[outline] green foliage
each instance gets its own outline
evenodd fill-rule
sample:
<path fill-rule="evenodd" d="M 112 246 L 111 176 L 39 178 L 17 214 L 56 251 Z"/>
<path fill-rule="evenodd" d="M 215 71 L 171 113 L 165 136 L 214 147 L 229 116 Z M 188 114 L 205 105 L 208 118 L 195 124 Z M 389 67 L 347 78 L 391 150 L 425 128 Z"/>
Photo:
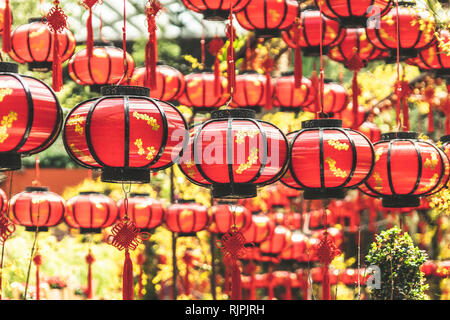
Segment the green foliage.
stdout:
<path fill-rule="evenodd" d="M 429 288 L 425 281 L 424 275 L 420 270 L 420 266 L 427 260 L 427 255 L 423 250 L 419 250 L 414 244 L 408 233 L 404 233 L 397 227 L 382 232 L 376 236 L 376 241 L 371 244 L 371 248 L 366 256 L 366 260 L 369 265 L 375 265 L 380 268 L 381 276 L 381 289 L 371 289 L 370 294 L 371 298 L 375 300 L 424 300 L 428 299 L 427 295 L 423 292 Z"/>

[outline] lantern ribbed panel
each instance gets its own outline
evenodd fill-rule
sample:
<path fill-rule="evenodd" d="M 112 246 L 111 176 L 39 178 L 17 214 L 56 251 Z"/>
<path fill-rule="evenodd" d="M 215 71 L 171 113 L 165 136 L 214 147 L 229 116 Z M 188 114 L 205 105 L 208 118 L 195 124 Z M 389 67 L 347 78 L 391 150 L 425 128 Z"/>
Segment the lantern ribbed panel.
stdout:
<path fill-rule="evenodd" d="M 0 189 L 0 214 L 5 214 L 7 212 L 8 204 L 8 199 L 6 194 L 3 189 Z"/>
<path fill-rule="evenodd" d="M 441 42 L 437 42 L 428 48 L 423 50 L 419 51 L 418 58 L 420 61 L 417 65 L 421 67 L 425 66 L 425 69 L 431 69 L 437 72 L 439 76 L 443 76 L 450 79 L 450 56 L 444 47 L 450 45 L 450 31 L 444 29 L 439 32 L 439 38 Z"/>
<path fill-rule="evenodd" d="M 362 133 L 367 137 L 368 137 L 371 142 L 374 143 L 380 140 L 381 138 L 381 131 L 379 127 L 375 124 L 371 122 L 365 121 L 358 129 L 358 131 Z"/>
<path fill-rule="evenodd" d="M 213 233 L 223 234 L 229 231 L 233 224 L 233 220 L 234 220 L 236 227 L 242 232 L 248 229 L 252 222 L 252 215 L 250 211 L 246 208 L 242 206 L 238 205 L 220 204 L 212 206 L 209 210 L 210 220 L 211 222 L 209 226 L 208 230 Z"/>

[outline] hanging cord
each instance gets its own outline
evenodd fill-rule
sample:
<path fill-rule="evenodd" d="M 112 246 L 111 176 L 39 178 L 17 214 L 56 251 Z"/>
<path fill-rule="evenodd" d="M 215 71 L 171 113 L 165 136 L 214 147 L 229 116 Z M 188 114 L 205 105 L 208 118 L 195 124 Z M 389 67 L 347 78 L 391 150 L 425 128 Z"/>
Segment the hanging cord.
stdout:
<path fill-rule="evenodd" d="M 357 252 L 358 258 L 357 256 L 358 262 L 357 260 L 358 266 L 358 275 L 357 279 L 358 283 L 358 300 L 361 300 L 361 286 L 360 275 L 361 261 L 360 263 L 361 255 L 361 227 L 359 224 L 358 229 L 358 237 Z"/>
<path fill-rule="evenodd" d="M 122 76 L 116 85 L 118 86 L 118 85 L 122 84 L 122 81 L 126 78 L 128 66 L 127 56 L 126 47 L 126 0 L 124 0 L 123 3 L 123 22 L 122 33 L 123 41 L 122 39 L 123 45 L 123 49 L 122 47 L 123 53 L 123 62 L 124 70 Z"/>
<path fill-rule="evenodd" d="M 319 99 L 320 111 L 323 116 L 324 104 L 324 71 L 323 50 L 323 22 L 324 24 L 322 13 L 322 7 L 320 3 L 319 4 L 320 16 L 322 20 L 321 19 L 320 28 L 320 72 L 319 93 Z"/>
<path fill-rule="evenodd" d="M 403 130 L 403 120 L 400 114 L 401 112 L 401 101 L 400 97 L 401 93 L 400 78 L 400 28 L 399 7 L 398 0 L 396 0 L 396 41 L 397 49 L 396 47 L 397 52 L 396 52 L 397 74 L 397 81 L 396 85 L 397 101 L 396 111 L 397 127 L 397 131 Z"/>

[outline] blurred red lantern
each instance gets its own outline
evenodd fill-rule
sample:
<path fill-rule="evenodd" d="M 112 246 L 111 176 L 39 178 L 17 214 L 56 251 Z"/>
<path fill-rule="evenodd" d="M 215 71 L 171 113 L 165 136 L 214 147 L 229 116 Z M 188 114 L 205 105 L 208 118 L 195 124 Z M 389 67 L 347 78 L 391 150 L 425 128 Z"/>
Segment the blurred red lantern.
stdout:
<path fill-rule="evenodd" d="M 255 71 L 246 71 L 236 76 L 236 83 L 234 89 L 233 99 L 230 106 L 251 109 L 257 112 L 260 112 L 262 107 L 264 107 L 266 103 L 266 92 L 267 88 L 266 83 L 266 76 L 259 74 Z"/>
<path fill-rule="evenodd" d="M 8 206 L 8 199 L 5 192 L 4 193 L 3 189 L 0 189 L 0 214 L 5 214 L 7 210 Z"/>
<path fill-rule="evenodd" d="M 293 0 L 250 0 L 250 2 L 240 11 L 235 14 L 240 26 L 245 29 L 250 31 L 254 31 L 256 37 L 267 38 L 280 36 L 280 31 L 286 29 L 291 26 L 297 16 L 299 9 L 298 2 Z"/>
<path fill-rule="evenodd" d="M 249 228 L 252 222 L 252 215 L 250 211 L 246 208 L 242 206 L 233 204 L 229 204 L 224 202 L 220 202 L 209 209 L 211 223 L 209 226 L 208 230 L 213 233 L 223 234 L 229 231 L 234 224 L 241 232 L 242 232 Z"/>
<path fill-rule="evenodd" d="M 216 92 L 214 73 L 205 71 L 201 73 L 192 73 L 185 76 L 185 86 L 184 90 L 177 100 L 182 104 L 193 108 L 194 112 L 209 112 L 222 106 L 226 103 L 229 97 L 226 88 L 226 83 L 225 78 L 221 76 L 220 86 L 218 87 L 221 89 Z"/>
<path fill-rule="evenodd" d="M 52 227 L 61 223 L 63 219 L 65 210 L 65 202 L 63 198 L 55 193 L 49 191 L 48 187 L 27 187 L 25 191 L 19 193 L 13 196 L 10 201 L 10 207 L 9 214 L 12 221 L 16 224 L 24 226 L 27 231 L 48 231 L 48 227 Z"/>
<path fill-rule="evenodd" d="M 291 245 L 282 251 L 280 258 L 284 260 L 302 262 L 302 261 L 306 261 L 306 243 L 307 237 L 303 234 L 299 232 L 293 232 L 291 236 Z"/>
<path fill-rule="evenodd" d="M 357 187 L 368 178 L 372 170 L 375 156 L 372 144 L 364 135 L 351 129 L 342 128 L 342 121 L 337 119 L 316 119 L 302 122 L 302 130 L 296 132 L 290 142 L 291 150 L 289 173 L 295 184 L 289 186 L 295 186 L 300 189 L 304 189 L 304 199 L 336 198 L 344 198 L 344 189 Z"/>
<path fill-rule="evenodd" d="M 337 21 L 331 20 L 320 14 L 320 11 L 313 7 L 302 10 L 299 16 L 299 23 L 292 24 L 292 26 L 286 31 L 282 32 L 282 37 L 288 46 L 295 49 L 300 46 L 305 56 L 320 56 L 320 25 L 322 24 L 323 28 L 322 45 L 322 53 L 327 54 L 330 47 L 337 45 L 342 41 L 344 34 L 343 30 Z M 295 37 L 297 32 L 295 28 L 299 28 L 298 38 Z"/>
<path fill-rule="evenodd" d="M 148 193 L 131 193 L 129 198 L 127 200 L 127 212 L 124 199 L 119 200 L 118 205 L 120 218 L 123 219 L 126 211 L 130 220 L 134 222 L 137 228 L 144 232 L 149 232 L 153 229 L 161 225 L 165 212 L 165 207 L 159 200 L 151 198 Z"/>
<path fill-rule="evenodd" d="M 248 243 L 252 243 L 257 246 L 262 242 L 271 237 L 275 229 L 275 225 L 272 220 L 268 217 L 264 215 L 258 214 L 252 214 L 252 222 L 247 230 L 244 231 L 243 234 L 247 242 Z"/>
<path fill-rule="evenodd" d="M 117 47 L 111 46 L 101 46 L 97 45 L 93 47 L 93 53 L 91 58 L 88 55 L 87 49 L 83 49 L 74 54 L 69 61 L 68 68 L 70 77 L 79 85 L 89 85 L 93 91 L 99 91 L 101 86 L 114 85 L 118 83 L 122 78 L 122 84 L 130 78 L 133 73 L 135 66 L 134 60 L 130 54 L 126 53 L 126 60 L 124 63 L 123 54 L 123 50 Z"/>
<path fill-rule="evenodd" d="M 444 278 L 448 278 L 450 275 L 450 260 L 445 260 L 447 261 L 438 261 L 437 263 L 437 267 L 435 273 L 436 276 Z"/>
<path fill-rule="evenodd" d="M 279 225 L 275 227 L 273 234 L 259 245 L 260 252 L 262 256 L 274 257 L 278 257 L 282 252 L 282 251 L 287 249 L 291 244 L 291 238 L 292 232 L 285 227 Z"/>
<path fill-rule="evenodd" d="M 0 82 L 2 89 L 2 98 L 0 101 L 0 117 L 2 120 L 0 126 L 0 170 L 16 170 L 21 168 L 21 155 L 26 156 L 38 153 L 48 148 L 56 139 L 61 129 L 63 119 L 62 110 L 55 94 L 51 88 L 43 82 L 31 77 L 18 74 L 18 65 L 14 63 L 0 62 Z"/>
<path fill-rule="evenodd" d="M 423 50 L 419 51 L 418 57 L 423 65 L 425 65 L 428 69 L 436 71 L 438 76 L 442 76 L 447 79 L 450 79 L 450 56 L 446 50 L 445 47 L 450 45 L 450 30 L 442 29 L 439 33 L 438 38 L 440 41 L 434 44 L 428 48 Z M 446 84 L 450 84 L 449 80 Z"/>
<path fill-rule="evenodd" d="M 314 102 L 304 107 L 304 111 L 315 112 L 321 112 L 329 117 L 333 117 L 337 113 L 342 111 L 346 108 L 349 99 L 347 91 L 344 86 L 325 78 L 324 88 L 323 111 L 318 109 Z"/>
<path fill-rule="evenodd" d="M 371 193 L 381 197 L 383 206 L 392 208 L 411 207 L 416 207 L 420 205 L 420 198 L 433 192 L 442 185 L 442 180 L 448 181 L 449 175 L 449 159 L 443 152 L 430 142 L 424 141 L 418 139 L 418 134 L 414 132 L 393 132 L 383 134 L 380 141 L 374 144 L 375 153 L 376 157 L 373 172 L 365 184 Z"/>
<path fill-rule="evenodd" d="M 69 155 L 74 161 L 82 166 L 93 169 L 102 169 L 102 182 L 118 182 L 127 181 L 137 183 L 147 183 L 150 179 L 149 171 L 157 171 L 170 167 L 177 159 L 183 147 L 187 142 L 187 125 L 185 119 L 177 108 L 166 102 L 149 98 L 149 89 L 144 87 L 122 86 L 102 88 L 103 97 L 88 100 L 77 105 L 71 110 L 66 118 L 63 135 L 64 145 Z"/>
<path fill-rule="evenodd" d="M 397 57 L 397 44 L 398 42 L 400 59 L 403 60 L 410 58 L 416 57 L 419 51 L 433 44 L 436 39 L 434 35 L 435 31 L 435 22 L 431 13 L 425 10 L 414 8 L 414 3 L 399 3 L 398 16 L 397 15 L 397 8 L 392 8 L 386 15 L 382 16 L 379 22 L 366 28 L 368 40 L 376 47 L 381 50 L 390 51 L 393 57 Z M 397 42 L 397 18 L 399 18 L 399 38 Z"/>
<path fill-rule="evenodd" d="M 170 231 L 178 234 L 178 236 L 195 236 L 196 233 L 208 227 L 210 223 L 210 219 L 208 214 L 208 210 L 206 206 L 196 203 L 192 200 L 178 200 L 178 203 L 172 204 L 168 207 L 164 220 L 165 225 Z"/>
<path fill-rule="evenodd" d="M 437 268 L 436 262 L 429 260 L 420 266 L 420 271 L 422 271 L 425 275 L 425 276 L 429 277 L 434 275 Z"/>
<path fill-rule="evenodd" d="M 180 96 L 184 89 L 185 83 L 184 77 L 182 73 L 176 69 L 170 66 L 158 63 L 156 67 L 156 89 L 150 90 L 150 97 L 153 98 L 165 101 L 169 101 L 176 100 Z M 129 80 L 129 85 L 134 86 L 145 86 L 144 83 L 145 74 L 146 70 L 145 67 L 138 67 L 140 68 L 135 68 Z"/>
<path fill-rule="evenodd" d="M 28 63 L 28 70 L 46 72 L 52 70 L 53 52 L 53 40 L 54 35 L 46 24 L 42 22 L 42 18 L 31 18 L 28 24 L 21 25 L 15 28 L 11 35 L 11 40 L 12 50 L 8 53 L 12 59 L 19 63 Z M 76 45 L 76 41 L 72 32 L 67 29 L 60 33 L 57 32 L 61 57 L 61 63 L 71 58 L 74 53 Z"/>
<path fill-rule="evenodd" d="M 331 19 L 339 21 L 342 26 L 346 28 L 367 27 L 371 22 L 375 22 L 377 18 L 386 14 L 391 7 L 392 0 L 319 0 L 315 0 L 316 5 L 321 7 L 324 15 Z"/>
<path fill-rule="evenodd" d="M 380 140 L 381 138 L 381 131 L 379 127 L 375 124 L 371 122 L 367 121 L 363 122 L 358 129 L 358 131 L 365 135 L 367 137 L 368 137 L 371 142 L 374 143 Z"/>
<path fill-rule="evenodd" d="M 227 0 L 223 1 L 207 0 L 182 0 L 183 4 L 190 10 L 199 13 L 203 14 L 204 19 L 209 20 L 215 21 L 219 21 L 228 19 L 230 13 L 230 9 L 235 12 L 242 10 L 249 2 L 249 0 Z"/>
<path fill-rule="evenodd" d="M 115 202 L 109 197 L 99 192 L 88 191 L 84 192 L 80 192 L 79 195 L 73 197 L 67 200 L 67 210 L 64 218 L 67 225 L 72 228 L 80 229 L 80 233 L 100 233 L 102 229 L 112 226 L 117 220 L 118 216 L 118 208 Z"/>
<path fill-rule="evenodd" d="M 354 117 L 353 108 L 352 104 L 349 104 L 346 108 L 337 115 L 337 119 L 338 118 L 342 120 L 343 127 L 349 128 L 353 126 L 354 121 Z M 366 119 L 368 115 L 368 113 L 364 107 L 362 106 L 358 106 L 357 113 L 357 120 L 356 124 L 358 128 L 359 127 L 363 124 Z"/>
<path fill-rule="evenodd" d="M 297 112 L 302 110 L 306 106 L 310 104 L 314 99 L 314 95 L 311 82 L 308 78 L 302 76 L 301 84 L 299 88 L 295 88 L 295 81 L 293 72 L 286 72 L 281 75 L 281 77 L 277 78 L 274 87 L 274 105 L 280 107 L 280 111 L 293 111 Z"/>
<path fill-rule="evenodd" d="M 189 171 L 183 171 L 190 179 L 205 187 L 211 187 L 213 198 L 243 198 L 256 197 L 257 187 L 269 184 L 277 181 L 283 173 L 287 164 L 287 155 L 288 147 L 286 137 L 278 128 L 269 123 L 255 119 L 255 112 L 248 109 L 225 109 L 212 112 L 212 119 L 205 122 L 198 126 L 192 139 L 192 147 L 187 149 L 180 161 L 181 166 L 188 164 L 195 167 L 201 178 L 209 183 L 205 183 L 196 176 L 192 176 Z M 211 150 L 215 150 L 212 156 Z"/>

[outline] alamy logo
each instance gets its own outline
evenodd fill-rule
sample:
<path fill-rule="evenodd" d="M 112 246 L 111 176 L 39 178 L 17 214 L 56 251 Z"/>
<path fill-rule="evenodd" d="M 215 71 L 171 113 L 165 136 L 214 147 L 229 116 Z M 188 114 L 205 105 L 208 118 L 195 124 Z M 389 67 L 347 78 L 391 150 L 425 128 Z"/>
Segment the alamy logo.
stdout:
<path fill-rule="evenodd" d="M 381 272 L 379 267 L 375 265 L 370 265 L 366 270 L 366 271 L 369 275 L 368 279 L 367 277 L 366 285 L 369 289 L 373 290 L 374 289 L 381 289 Z"/>
<path fill-rule="evenodd" d="M 367 9 L 366 13 L 368 14 L 368 20 L 367 18 L 366 28 L 371 29 L 380 29 L 380 25 L 381 11 L 379 7 L 375 6 L 369 6 Z"/>

